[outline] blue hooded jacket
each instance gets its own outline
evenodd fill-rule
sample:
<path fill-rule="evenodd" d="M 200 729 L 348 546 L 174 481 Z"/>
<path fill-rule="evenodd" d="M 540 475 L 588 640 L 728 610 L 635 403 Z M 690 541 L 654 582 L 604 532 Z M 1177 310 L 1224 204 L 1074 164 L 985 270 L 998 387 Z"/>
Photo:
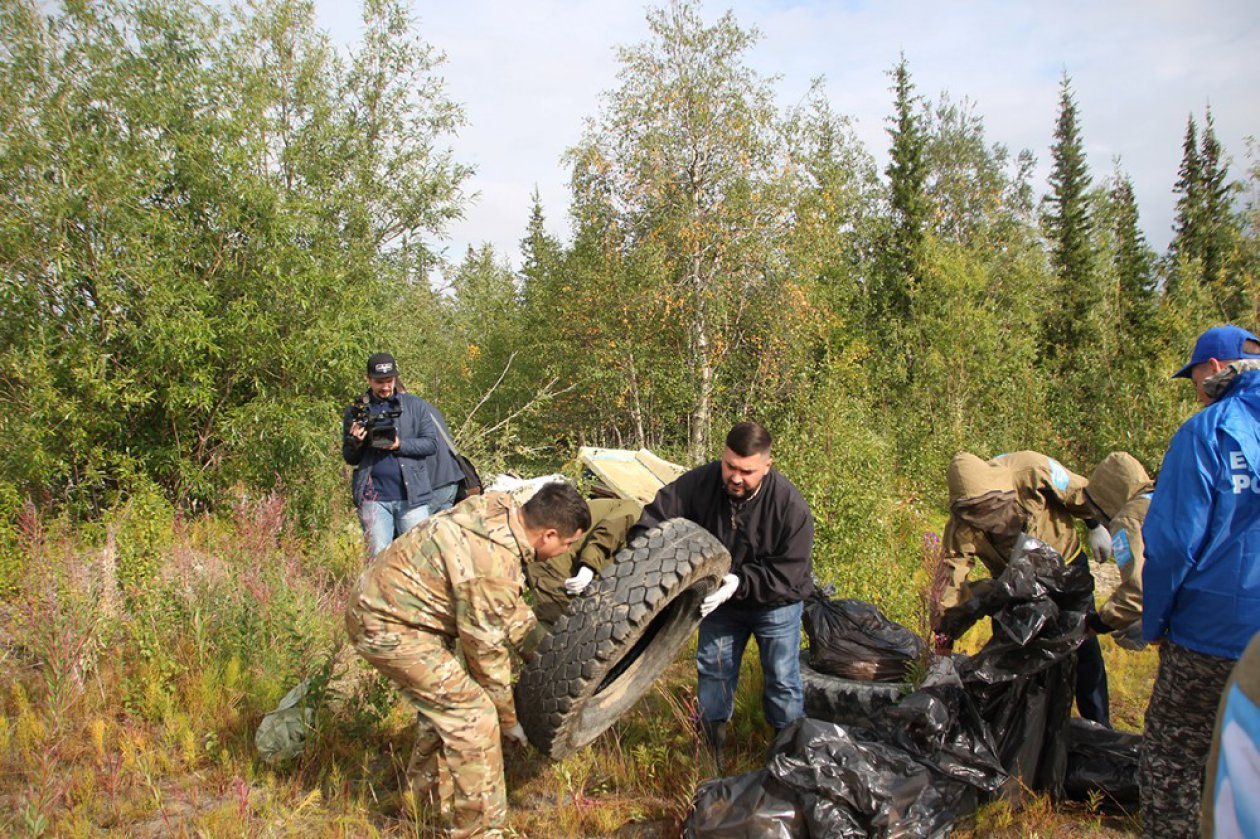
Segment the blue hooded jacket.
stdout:
<path fill-rule="evenodd" d="M 1237 659 L 1260 626 L 1260 370 L 1245 370 L 1217 400 L 1186 421 L 1176 433 L 1165 456 L 1142 533 L 1146 546 L 1146 563 L 1143 573 L 1143 636 L 1148 642 L 1166 637 L 1181 646 L 1208 655 Z"/>

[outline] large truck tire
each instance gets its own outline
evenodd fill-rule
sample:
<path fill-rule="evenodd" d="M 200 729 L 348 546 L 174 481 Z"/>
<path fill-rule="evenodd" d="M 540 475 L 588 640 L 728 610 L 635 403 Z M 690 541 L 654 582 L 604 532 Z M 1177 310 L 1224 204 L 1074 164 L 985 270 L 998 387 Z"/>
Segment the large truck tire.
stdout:
<path fill-rule="evenodd" d="M 703 528 L 685 519 L 671 519 L 635 539 L 617 557 L 587 594 L 573 602 L 552 628 L 524 669 L 514 691 L 518 717 L 532 745 L 553 759 L 560 759 L 590 743 L 621 717 L 647 690 L 676 657 L 698 625 L 700 600 L 715 590 L 730 567 L 730 557 L 723 545 Z"/>
<path fill-rule="evenodd" d="M 855 680 L 835 676 L 816 670 L 809 664 L 807 651 L 802 651 L 800 659 L 800 667 L 804 696 L 805 716 L 844 725 L 869 726 L 875 710 L 898 703 L 908 688 L 901 683 Z"/>

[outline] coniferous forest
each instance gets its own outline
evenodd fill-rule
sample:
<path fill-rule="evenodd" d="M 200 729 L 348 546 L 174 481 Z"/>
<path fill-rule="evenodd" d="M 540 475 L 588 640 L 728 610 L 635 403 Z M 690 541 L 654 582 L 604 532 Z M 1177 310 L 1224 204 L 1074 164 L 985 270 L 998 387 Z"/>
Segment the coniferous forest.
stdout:
<path fill-rule="evenodd" d="M 340 450 L 341 409 L 361 390 L 365 356 L 382 348 L 397 356 L 407 388 L 439 406 L 482 474 L 570 472 L 579 445 L 648 449 L 687 466 L 715 457 L 732 422 L 757 418 L 775 434 L 775 463 L 804 493 L 816 518 L 816 574 L 910 626 L 920 626 L 925 536 L 945 521 L 945 467 L 954 452 L 1044 451 L 1083 475 L 1114 449 L 1132 452 L 1154 476 L 1171 433 L 1198 407 L 1190 388 L 1169 380 L 1203 328 L 1224 322 L 1260 327 L 1260 162 L 1255 148 L 1223 149 L 1209 108 L 1187 115 L 1179 170 L 1167 173 L 1177 204 L 1173 241 L 1163 254 L 1149 246 L 1122 158 L 1111 172 L 1087 167 L 1088 122 L 1067 67 L 1056 112 L 1026 115 L 1055 126 L 1052 148 L 1014 151 L 990 136 L 965 91 L 930 99 L 915 85 L 913 56 L 889 55 L 886 166 L 819 89 L 788 109 L 747 60 L 757 32 L 688 0 L 646 9 L 650 38 L 617 49 L 621 73 L 568 151 L 570 238 L 550 236 L 540 201 L 520 225 L 521 255 L 475 247 L 449 265 L 438 256 L 445 227 L 466 208 L 470 167 L 460 159 L 461 108 L 444 91 L 440 55 L 401 0 L 365 0 L 363 41 L 350 51 L 334 49 L 302 0 L 261 0 L 236 10 L 189 0 L 7 1 L 0 5 L 0 700 L 0 825 L 33 835 L 279 832 L 412 835 L 416 825 L 396 813 L 408 720 L 381 684 L 319 714 L 313 749 L 282 770 L 251 758 L 253 726 L 296 681 L 318 669 L 331 683 L 341 640 L 340 605 L 364 558 Z M 696 784 L 684 719 L 692 677 L 681 659 L 677 678 L 592 750 L 557 767 L 516 755 L 508 780 L 539 800 L 514 824 L 526 835 L 613 835 L 623 823 L 676 825 Z M 1118 666 L 1119 722 L 1140 729 L 1150 661 Z M 765 740 L 749 723 L 746 759 L 753 769 Z M 1033 181 L 1034 156 L 1052 163 L 1047 182 Z M 1048 805 L 1025 816 L 1057 824 Z"/>

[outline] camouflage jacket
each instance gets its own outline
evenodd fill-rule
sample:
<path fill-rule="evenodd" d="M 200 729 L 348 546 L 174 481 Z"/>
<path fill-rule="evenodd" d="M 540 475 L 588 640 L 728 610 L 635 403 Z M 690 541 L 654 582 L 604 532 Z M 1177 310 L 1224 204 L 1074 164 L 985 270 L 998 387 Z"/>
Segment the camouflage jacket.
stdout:
<path fill-rule="evenodd" d="M 498 710 L 501 725 L 506 728 L 517 723 L 512 699 L 509 645 L 519 649 L 537 623 L 523 596 L 525 580 L 521 565 L 537 559 L 519 520 L 518 509 L 510 494 L 488 493 L 470 498 L 448 511 L 433 517 L 394 541 L 392 545 L 372 560 L 351 595 L 350 607 L 378 619 L 383 626 L 400 625 L 443 635 L 462 650 L 468 672 L 489 694 Z"/>

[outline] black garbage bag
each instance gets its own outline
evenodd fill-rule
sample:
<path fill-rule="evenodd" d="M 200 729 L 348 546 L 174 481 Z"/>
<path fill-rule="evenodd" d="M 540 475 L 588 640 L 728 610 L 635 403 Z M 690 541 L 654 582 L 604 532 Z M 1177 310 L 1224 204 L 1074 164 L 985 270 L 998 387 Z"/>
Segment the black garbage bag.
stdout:
<path fill-rule="evenodd" d="M 942 618 L 943 631 L 973 623 L 985 614 L 992 616 L 993 636 L 975 657 L 959 656 L 958 669 L 966 689 L 992 733 L 1002 767 L 1025 786 L 1061 797 L 1067 769 L 1067 728 L 1074 697 L 1076 658 L 1074 653 L 1084 639 L 1086 611 L 1093 593 L 1093 582 L 1085 566 L 1066 566 L 1057 552 L 1037 540 L 1026 538 L 1015 552 L 1003 573 L 988 585 L 976 585 L 969 601 L 945 612 Z"/>
<path fill-rule="evenodd" d="M 1072 719 L 1067 730 L 1068 752 L 1064 794 L 1070 799 L 1087 802 L 1096 796 L 1103 812 L 1134 814 L 1140 809 L 1137 775 L 1142 736 L 1114 730 L 1088 720 Z"/>
<path fill-rule="evenodd" d="M 947 782 L 904 750 L 878 741 L 870 732 L 805 718 L 785 729 L 774 743 L 767 769 L 770 776 L 795 792 L 808 837 L 856 837 L 886 836 L 925 837 L 945 834 L 955 820 L 955 802 L 962 797 L 962 784 Z"/>
<path fill-rule="evenodd" d="M 1003 788 L 1008 781 L 984 721 L 966 693 L 950 659 L 934 661 L 922 688 L 897 703 L 874 711 L 870 726 L 845 726 L 807 718 L 787 727 L 771 746 L 766 770 L 702 785 L 684 835 L 690 837 L 797 836 L 821 837 L 931 837 L 947 835 L 956 820 L 973 812 L 980 802 Z"/>
<path fill-rule="evenodd" d="M 951 658 L 940 658 L 933 661 L 920 689 L 903 698 L 897 705 L 881 709 L 875 713 L 872 728 L 887 742 L 903 749 L 950 780 L 965 784 L 979 792 L 991 795 L 1000 791 L 1010 779 L 1001 762 L 989 728 L 961 681 Z M 974 795 L 963 811 L 970 812 L 979 801 Z"/>
<path fill-rule="evenodd" d="M 968 689 L 992 734 L 1002 767 L 1028 789 L 1050 793 L 1055 798 L 1062 796 L 1067 766 L 1067 747 L 1064 729 L 1069 720 L 1074 696 L 1076 658 L 1070 657 L 1035 674 L 996 684 L 969 682 Z M 1017 784 L 1010 792 L 1016 794 Z"/>
<path fill-rule="evenodd" d="M 795 794 L 771 777 L 767 770 L 761 769 L 744 775 L 707 781 L 701 784 L 694 798 L 692 809 L 684 828 L 683 839 L 792 839 L 803 835 L 802 820 L 798 812 Z"/>
<path fill-rule="evenodd" d="M 970 585 L 970 599 L 942 612 L 938 630 L 954 638 L 959 637 L 984 616 L 996 617 L 994 633 L 1019 648 L 1040 634 L 1044 637 L 1047 625 L 1057 620 L 1056 615 L 1063 612 L 1086 612 L 1093 597 L 1094 581 L 1085 565 L 1065 565 L 1057 551 L 1036 539 L 1025 537 L 1013 553 L 1005 569 L 997 578 L 978 581 Z"/>
<path fill-rule="evenodd" d="M 898 701 L 869 709 L 869 724 L 844 726 L 807 718 L 787 727 L 773 743 L 764 775 L 741 776 L 740 785 L 720 798 L 738 831 L 760 811 L 772 816 L 786 802 L 793 802 L 798 823 L 779 818 L 773 825 L 797 824 L 803 837 L 931 837 L 947 835 L 956 820 L 973 812 L 980 801 L 999 794 L 1018 795 L 1023 786 L 1062 795 L 1068 766 L 1068 722 L 1073 699 L 1077 647 L 1084 638 L 1084 615 L 1093 591 L 1087 568 L 1066 567 L 1057 553 L 1040 542 L 1025 540 L 1000 578 L 974 587 L 972 599 L 951 612 L 957 626 L 990 615 L 995 625 L 992 638 L 978 654 L 934 661 L 921 688 Z"/>
<path fill-rule="evenodd" d="M 815 670 L 844 678 L 883 681 L 900 681 L 905 679 L 908 664 L 919 657 L 922 651 L 922 641 L 914 632 L 886 618 L 874 604 L 855 599 L 829 599 L 822 590 L 817 590 L 805 606 L 804 625 L 809 641 L 810 663 Z"/>

